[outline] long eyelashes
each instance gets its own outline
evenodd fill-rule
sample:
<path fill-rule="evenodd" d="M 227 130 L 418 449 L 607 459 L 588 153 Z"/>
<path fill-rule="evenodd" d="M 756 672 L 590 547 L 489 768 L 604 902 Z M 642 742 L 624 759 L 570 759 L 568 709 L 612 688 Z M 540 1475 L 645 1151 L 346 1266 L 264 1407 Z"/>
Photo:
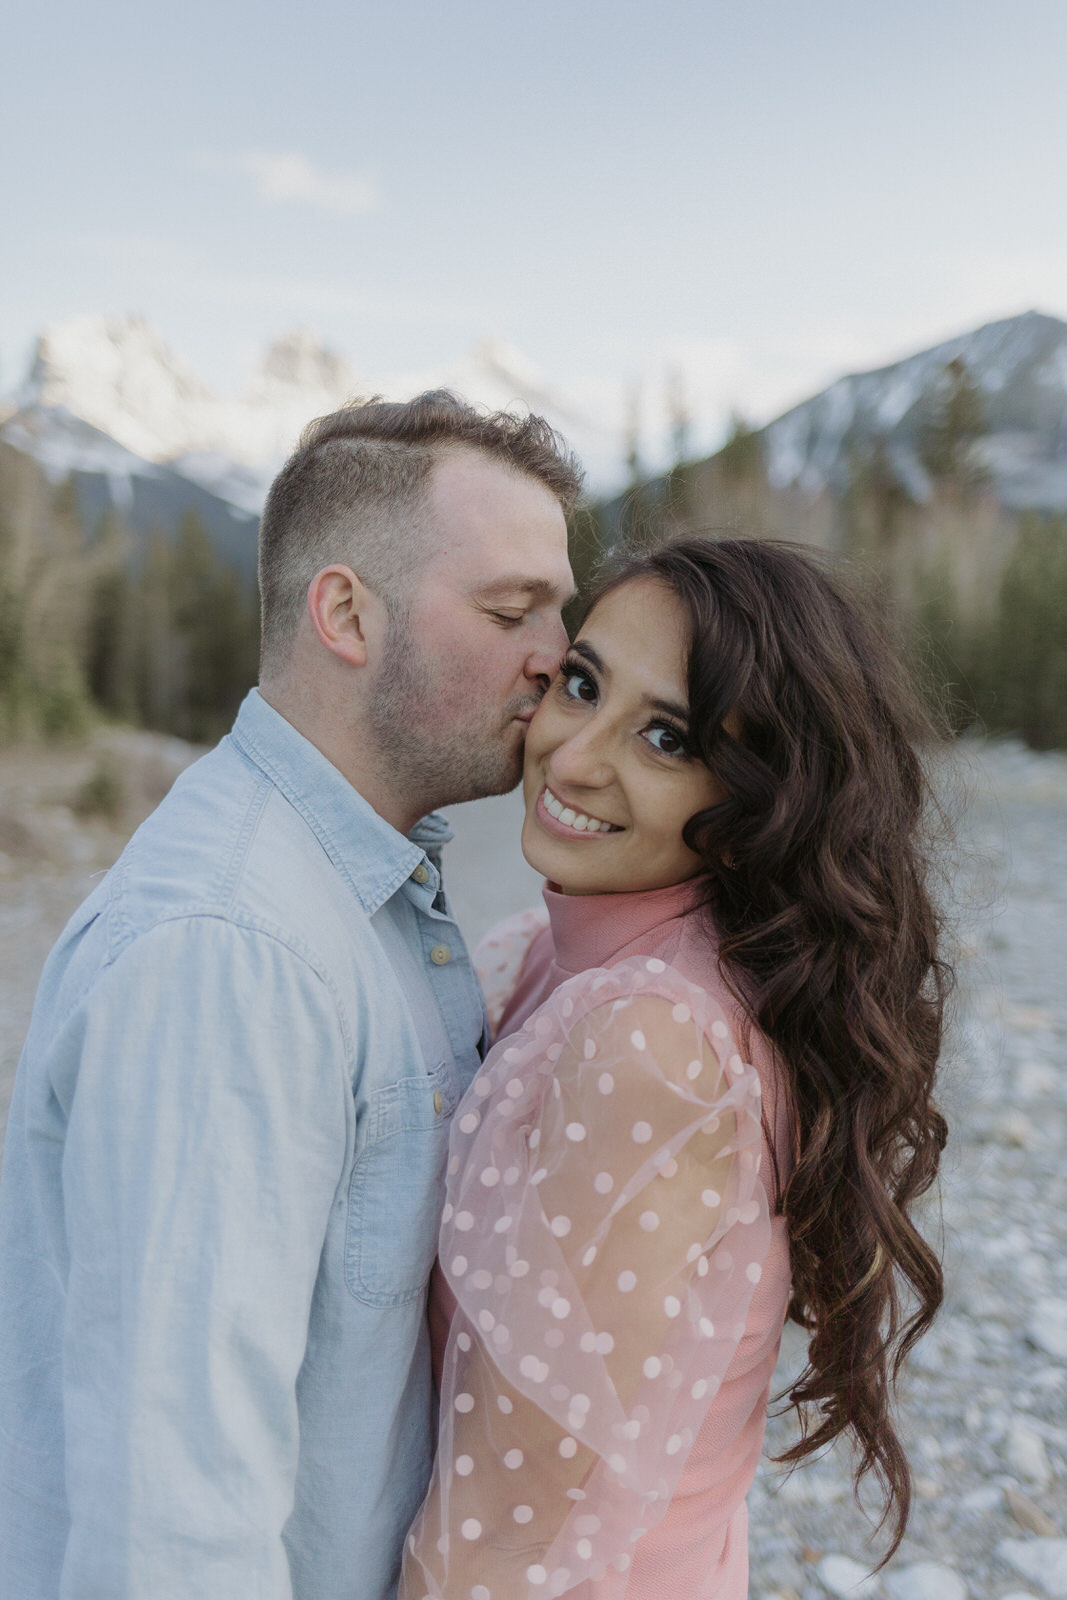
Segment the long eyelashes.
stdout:
<path fill-rule="evenodd" d="M 651 739 L 646 740 L 658 754 L 675 759 L 692 759 L 692 751 L 687 728 L 666 716 L 658 715 L 648 723 L 645 733 L 666 733 L 677 742 L 678 748 L 674 750 L 665 750 Z M 586 662 L 570 654 L 565 654 L 558 668 L 559 677 L 558 692 L 562 699 L 569 702 L 582 700 L 581 695 L 571 694 L 569 685 L 577 678 L 590 686 L 595 694 L 599 695 L 599 687 L 594 673 Z M 583 703 L 589 704 L 594 703 L 590 700 Z"/>

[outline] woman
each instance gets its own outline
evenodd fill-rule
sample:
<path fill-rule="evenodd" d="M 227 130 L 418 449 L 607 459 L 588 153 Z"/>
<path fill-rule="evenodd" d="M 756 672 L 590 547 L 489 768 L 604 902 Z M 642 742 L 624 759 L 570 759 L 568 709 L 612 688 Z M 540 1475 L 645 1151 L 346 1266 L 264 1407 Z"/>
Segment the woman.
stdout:
<path fill-rule="evenodd" d="M 747 1592 L 746 1494 L 761 1450 L 769 1385 L 787 1310 L 811 1332 L 808 1368 L 790 1392 L 807 1425 L 785 1460 L 799 1460 L 848 1431 L 858 1448 L 858 1474 L 876 1470 L 900 1541 L 910 1502 L 908 1466 L 888 1415 L 891 1373 L 940 1304 L 941 1270 L 907 1213 L 935 1176 L 945 1126 L 930 1097 L 941 1034 L 944 982 L 920 850 L 925 786 L 912 741 L 921 727 L 877 631 L 810 558 L 785 545 L 686 538 L 626 562 L 602 588 L 531 725 L 526 748 L 524 854 L 545 877 L 550 926 L 534 933 L 528 918 L 494 938 L 501 1037 L 455 1115 L 440 1267 L 457 1300 L 443 1360 L 440 1446 L 431 1488 L 406 1548 L 401 1600 L 536 1600 L 561 1593 L 589 1600 L 741 1600 Z M 909 1320 L 902 1309 L 902 1281 L 918 1302 Z"/>

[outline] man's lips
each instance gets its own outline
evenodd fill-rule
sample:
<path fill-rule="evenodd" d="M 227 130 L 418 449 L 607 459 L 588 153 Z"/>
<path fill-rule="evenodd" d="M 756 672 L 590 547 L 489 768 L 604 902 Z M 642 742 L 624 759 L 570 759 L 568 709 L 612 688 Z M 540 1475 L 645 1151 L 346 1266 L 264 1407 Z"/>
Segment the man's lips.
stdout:
<path fill-rule="evenodd" d="M 560 837 L 572 840 L 583 840 L 606 837 L 621 830 L 618 825 L 578 810 L 554 794 L 548 786 L 544 786 L 537 800 L 536 812 L 539 823 L 548 831 Z"/>

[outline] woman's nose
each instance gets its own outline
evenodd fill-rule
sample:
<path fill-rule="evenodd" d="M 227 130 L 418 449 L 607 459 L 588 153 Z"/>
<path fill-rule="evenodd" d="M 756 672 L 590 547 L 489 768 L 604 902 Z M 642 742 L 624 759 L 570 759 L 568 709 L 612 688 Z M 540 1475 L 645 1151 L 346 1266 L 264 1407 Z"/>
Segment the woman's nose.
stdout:
<path fill-rule="evenodd" d="M 561 782 L 577 786 L 602 788 L 610 782 L 614 774 L 606 731 L 601 729 L 593 715 L 582 729 L 556 747 L 549 761 L 550 770 Z"/>

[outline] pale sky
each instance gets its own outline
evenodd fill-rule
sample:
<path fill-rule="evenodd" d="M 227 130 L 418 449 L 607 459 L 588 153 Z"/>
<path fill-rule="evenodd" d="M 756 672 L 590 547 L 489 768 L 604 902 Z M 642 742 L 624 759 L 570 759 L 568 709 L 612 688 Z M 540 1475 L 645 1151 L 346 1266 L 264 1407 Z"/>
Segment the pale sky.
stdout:
<path fill-rule="evenodd" d="M 0 393 L 15 387 L 39 328 L 82 312 L 142 312 L 209 384 L 236 389 L 273 335 L 308 327 L 368 375 L 447 366 L 487 334 L 505 339 L 585 407 L 619 415 L 628 386 L 643 379 L 647 415 L 660 410 L 666 369 L 681 369 L 697 416 L 696 445 L 717 444 L 731 405 L 762 422 L 843 372 L 878 365 L 973 325 L 1032 307 L 1067 317 L 1067 4 L 1062 0 L 731 0 L 568 0 L 397 0 L 278 3 L 35 0 L 6 12 L 0 73 L 0 154 L 4 292 L 0 298 Z"/>

